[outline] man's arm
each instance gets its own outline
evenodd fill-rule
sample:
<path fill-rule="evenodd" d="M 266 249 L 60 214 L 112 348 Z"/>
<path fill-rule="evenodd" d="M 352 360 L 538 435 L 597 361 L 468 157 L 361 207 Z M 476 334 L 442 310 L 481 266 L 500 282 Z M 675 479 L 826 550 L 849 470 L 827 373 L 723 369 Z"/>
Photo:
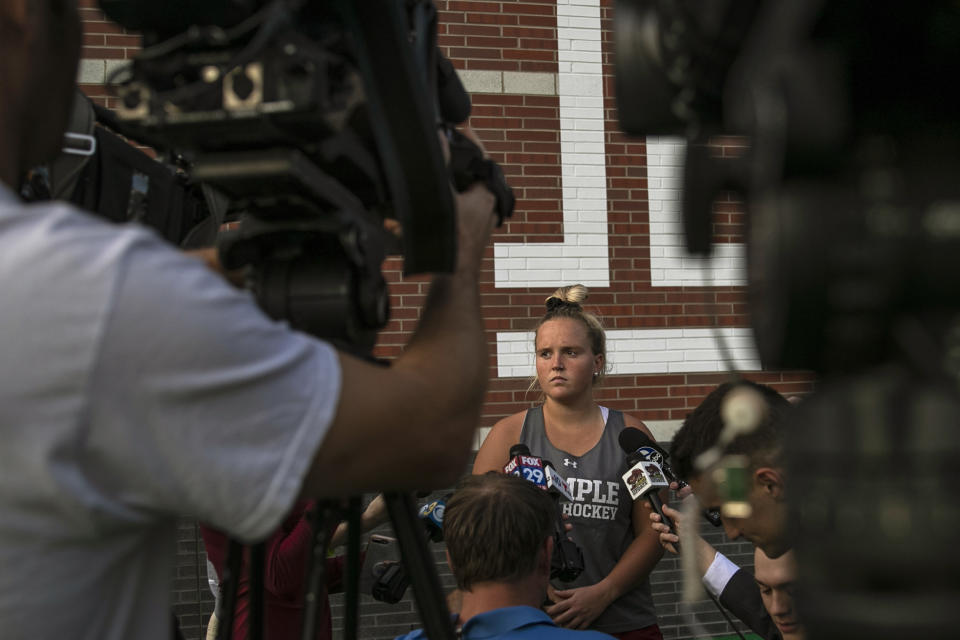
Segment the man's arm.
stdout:
<path fill-rule="evenodd" d="M 763 605 L 758 586 L 750 574 L 736 566 L 697 534 L 694 552 L 696 556 L 698 572 L 708 591 L 718 598 L 719 602 L 751 629 L 766 640 L 778 640 L 782 637 Z M 649 517 L 653 529 L 659 532 L 659 541 L 663 548 L 676 553 L 673 544 L 680 539 L 661 522 L 658 514 L 650 512 Z M 663 508 L 664 514 L 672 520 L 678 533 L 687 525 L 682 512 L 665 505 Z"/>
<path fill-rule="evenodd" d="M 764 606 L 761 598 L 759 589 L 752 575 L 748 572 L 741 569 L 731 577 L 718 597 L 719 602 L 744 623 L 753 631 L 766 640 L 781 640 L 781 634 Z"/>
<path fill-rule="evenodd" d="M 480 312 L 478 271 L 493 224 L 494 197 L 486 188 L 478 185 L 456 196 L 458 216 L 458 263 L 454 274 L 435 276 L 419 326 L 403 354 L 389 367 L 383 367 L 341 354 L 342 390 L 336 415 L 303 483 L 302 495 L 316 497 L 338 496 L 383 489 L 404 490 L 451 485 L 463 470 L 479 417 L 487 382 L 487 351 Z"/>

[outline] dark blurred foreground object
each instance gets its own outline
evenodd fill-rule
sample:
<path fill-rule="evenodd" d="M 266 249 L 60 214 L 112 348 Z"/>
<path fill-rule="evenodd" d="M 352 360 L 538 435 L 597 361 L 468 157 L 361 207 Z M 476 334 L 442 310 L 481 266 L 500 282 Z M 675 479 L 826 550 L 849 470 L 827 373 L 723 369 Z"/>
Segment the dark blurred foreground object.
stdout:
<path fill-rule="evenodd" d="M 960 67 L 960 4 L 946 0 L 909 4 L 785 0 L 776 2 L 619 0 L 616 5 L 617 107 L 624 130 L 635 135 L 683 135 L 689 140 L 684 179 L 684 223 L 689 251 L 709 255 L 712 235 L 710 206 L 720 190 L 735 189 L 746 203 L 749 306 L 759 353 L 765 368 L 810 368 L 822 376 L 821 390 L 800 405 L 788 452 L 792 507 L 797 520 L 801 616 L 811 639 L 956 638 L 955 609 L 960 597 L 955 536 L 960 488 L 960 278 L 960 94 L 951 82 Z M 718 134 L 746 136 L 750 151 L 736 159 L 712 157 L 703 143 Z"/>
<path fill-rule="evenodd" d="M 166 240 L 176 245 L 191 245 L 191 237 L 202 236 L 208 247 L 214 238 L 216 231 L 204 232 L 210 213 L 200 189 L 191 183 L 183 172 L 169 165 L 159 162 L 115 132 L 116 120 L 112 112 L 95 104 L 77 89 L 62 154 L 47 166 L 33 171 L 24 193 L 28 200 L 54 199 L 70 201 L 87 211 L 116 223 L 137 222 L 154 229 Z"/>
<path fill-rule="evenodd" d="M 248 268 L 250 288 L 267 314 L 351 351 L 368 356 L 389 315 L 389 298 L 380 265 L 388 254 L 402 253 L 405 273 L 450 273 L 456 260 L 454 201 L 437 131 L 467 119 L 471 102 L 453 68 L 436 46 L 436 9 L 431 0 L 308 1 L 304 0 L 215 0 L 163 3 L 142 0 L 101 0 L 100 5 L 111 19 L 143 34 L 144 48 L 128 68 L 110 79 L 119 96 L 117 115 L 125 134 L 184 162 L 189 179 L 204 186 L 213 207 L 238 225 L 219 239 L 221 261 L 227 269 Z M 497 194 L 500 218 L 511 215 L 514 200 L 500 170 L 475 147 L 481 161 L 464 163 L 473 173 L 456 183 L 461 190 L 481 180 Z M 399 222 L 400 238 L 383 230 L 387 219 Z"/>

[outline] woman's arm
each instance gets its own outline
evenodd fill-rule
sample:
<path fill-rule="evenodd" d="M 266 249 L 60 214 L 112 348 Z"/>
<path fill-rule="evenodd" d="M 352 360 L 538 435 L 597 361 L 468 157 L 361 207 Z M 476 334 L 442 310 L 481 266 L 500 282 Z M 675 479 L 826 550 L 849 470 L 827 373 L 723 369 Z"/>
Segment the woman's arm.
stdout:
<path fill-rule="evenodd" d="M 632 519 L 636 537 L 607 576 L 596 584 L 584 587 L 555 591 L 551 589 L 549 595 L 556 603 L 545 610 L 558 625 L 573 629 L 586 629 L 614 601 L 628 591 L 634 588 L 652 572 L 663 553 L 657 532 L 650 527 L 646 512 L 641 502 L 633 504 Z"/>

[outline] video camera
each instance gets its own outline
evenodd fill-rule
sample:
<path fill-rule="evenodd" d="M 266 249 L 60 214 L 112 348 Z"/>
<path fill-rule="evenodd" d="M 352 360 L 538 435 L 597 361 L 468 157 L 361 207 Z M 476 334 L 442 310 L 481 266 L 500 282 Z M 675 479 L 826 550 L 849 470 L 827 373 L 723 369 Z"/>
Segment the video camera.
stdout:
<path fill-rule="evenodd" d="M 787 446 L 791 504 L 802 585 L 800 615 L 811 638 L 946 638 L 954 635 L 953 606 L 960 598 L 955 577 L 960 568 L 952 539 L 960 479 L 956 471 L 960 460 L 958 335 L 960 224 L 960 99 L 948 81 L 960 67 L 960 4 L 943 0 L 905 5 L 865 2 L 726 0 L 619 0 L 616 4 L 616 86 L 621 125 L 628 134 L 684 135 L 688 140 L 684 180 L 684 223 L 689 251 L 706 255 L 712 250 L 711 204 L 721 189 L 737 191 L 747 207 L 748 300 L 758 351 L 765 368 L 810 368 L 822 376 L 821 389 L 797 408 Z M 718 134 L 744 136 L 750 150 L 736 159 L 710 153 L 708 141 Z"/>
<path fill-rule="evenodd" d="M 405 273 L 452 271 L 456 254 L 456 224 L 451 181 L 461 190 L 482 179 L 498 197 L 500 220 L 512 213 L 513 197 L 498 166 L 450 126 L 468 118 L 471 104 L 452 67 L 435 46 L 436 10 L 429 0 L 380 0 L 321 2 L 306 0 L 224 0 L 157 2 L 145 0 L 99 0 L 106 15 L 128 29 L 142 32 L 144 48 L 129 67 L 110 80 L 121 100 L 117 115 L 125 134 L 177 159 L 193 182 L 203 185 L 218 219 L 238 221 L 240 227 L 219 240 L 221 260 L 227 269 L 248 268 L 248 284 L 267 313 L 346 349 L 367 353 L 372 349 L 376 332 L 389 319 L 388 295 L 380 264 L 389 253 L 403 253 Z M 452 171 L 446 167 L 437 130 L 450 139 Z M 398 222 L 402 240 L 384 230 L 386 219 Z"/>

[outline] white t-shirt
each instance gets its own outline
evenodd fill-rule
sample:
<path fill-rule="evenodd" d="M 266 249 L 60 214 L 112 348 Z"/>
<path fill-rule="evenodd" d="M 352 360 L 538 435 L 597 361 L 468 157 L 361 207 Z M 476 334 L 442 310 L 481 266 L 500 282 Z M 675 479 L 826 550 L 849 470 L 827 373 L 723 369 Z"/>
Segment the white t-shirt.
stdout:
<path fill-rule="evenodd" d="M 25 205 L 0 183 L 0 624 L 3 638 L 169 639 L 170 592 L 177 517 L 194 517 L 247 541 L 266 537 L 279 523 L 297 496 L 305 473 L 335 414 L 342 376 L 333 347 L 266 318 L 248 294 L 235 290 L 197 260 L 183 256 L 143 227 L 112 225 L 59 203 Z"/>

